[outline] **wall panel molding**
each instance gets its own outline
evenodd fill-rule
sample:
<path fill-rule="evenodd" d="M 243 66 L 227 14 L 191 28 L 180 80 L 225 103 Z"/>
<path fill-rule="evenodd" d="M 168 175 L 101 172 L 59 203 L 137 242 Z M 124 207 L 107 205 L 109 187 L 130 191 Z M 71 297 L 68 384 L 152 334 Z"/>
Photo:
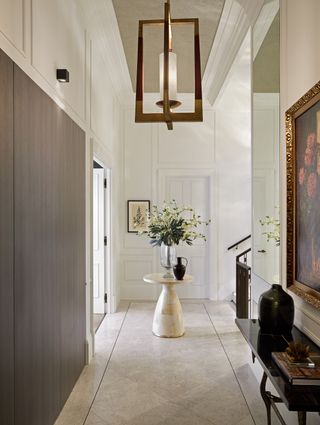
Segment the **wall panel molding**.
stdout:
<path fill-rule="evenodd" d="M 26 55 L 26 35 L 26 18 L 27 0 L 10 0 L 9 2 L 5 0 L 1 0 L 0 3 L 1 12 L 0 17 L 0 31 L 9 43 L 21 54 L 25 57 Z M 15 19 L 11 19 L 14 15 Z"/>

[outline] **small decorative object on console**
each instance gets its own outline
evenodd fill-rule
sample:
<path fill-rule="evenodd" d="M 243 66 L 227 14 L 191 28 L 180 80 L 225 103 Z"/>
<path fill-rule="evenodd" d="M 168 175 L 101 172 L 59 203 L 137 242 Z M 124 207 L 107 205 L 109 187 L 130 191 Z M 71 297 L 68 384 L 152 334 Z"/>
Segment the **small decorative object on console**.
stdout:
<path fill-rule="evenodd" d="M 295 362 L 302 362 L 307 359 L 308 359 L 309 355 L 309 346 L 300 342 L 296 342 L 292 341 L 293 342 L 290 342 L 288 347 L 285 350 L 290 361 Z"/>
<path fill-rule="evenodd" d="M 307 363 L 302 365 L 302 366 L 290 361 L 286 352 L 272 352 L 272 358 L 276 364 L 284 374 L 292 385 L 305 385 L 309 386 L 320 385 L 320 365 L 317 357 L 313 363 L 312 359 L 312 353 L 310 360 L 311 364 Z"/>
<path fill-rule="evenodd" d="M 294 317 L 294 305 L 292 297 L 283 290 L 281 285 L 277 284 L 273 284 L 270 290 L 267 291 L 260 296 L 259 303 L 259 320 L 261 331 L 265 333 L 276 334 L 281 334 L 288 335 L 293 327 Z"/>
<path fill-rule="evenodd" d="M 177 257 L 177 264 L 174 265 L 173 270 L 174 275 L 177 280 L 182 280 L 185 274 L 188 262 L 187 258 L 183 257 Z M 183 258 L 186 262 L 186 264 L 185 265 L 181 262 Z"/>

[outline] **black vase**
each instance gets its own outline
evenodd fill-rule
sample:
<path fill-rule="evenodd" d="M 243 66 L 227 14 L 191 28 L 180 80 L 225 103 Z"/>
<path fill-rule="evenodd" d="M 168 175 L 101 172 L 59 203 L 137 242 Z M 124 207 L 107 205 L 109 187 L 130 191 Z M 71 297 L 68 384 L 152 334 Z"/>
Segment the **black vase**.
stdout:
<path fill-rule="evenodd" d="M 294 318 L 294 303 L 292 297 L 283 290 L 280 284 L 273 284 L 271 289 L 261 294 L 259 301 L 259 323 L 262 332 L 274 334 L 290 334 L 293 326 Z"/>
<path fill-rule="evenodd" d="M 174 275 L 177 280 L 182 280 L 184 276 L 186 271 L 186 267 L 188 263 L 188 260 L 184 257 L 177 257 L 177 264 L 173 267 L 173 271 Z M 182 259 L 186 260 L 186 264 L 185 266 L 182 262 Z"/>

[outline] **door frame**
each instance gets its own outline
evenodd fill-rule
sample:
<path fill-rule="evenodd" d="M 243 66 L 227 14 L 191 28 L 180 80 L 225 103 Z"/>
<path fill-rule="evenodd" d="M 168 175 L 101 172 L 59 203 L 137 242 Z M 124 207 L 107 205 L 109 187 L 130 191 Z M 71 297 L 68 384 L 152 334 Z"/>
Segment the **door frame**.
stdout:
<path fill-rule="evenodd" d="M 93 188 L 93 161 L 97 162 L 104 170 L 104 177 L 107 181 L 107 187 L 105 188 L 104 205 L 104 222 L 105 236 L 107 236 L 107 245 L 105 249 L 104 255 L 105 275 L 105 291 L 108 297 L 107 308 L 105 312 L 106 314 L 110 314 L 113 310 L 112 302 L 113 298 L 111 281 L 112 275 L 111 246 L 112 242 L 111 231 L 111 169 L 106 166 L 103 161 L 101 161 L 97 155 L 93 153 L 92 164 L 92 190 Z M 91 295 L 92 299 L 91 301 L 93 306 L 93 289 Z M 93 232 L 93 216 L 91 226 Z M 94 309 L 92 309 L 92 317 L 94 313 Z M 93 245 L 92 247 L 92 258 L 93 256 Z M 93 206 L 93 198 L 92 200 L 92 208 Z M 93 279 L 92 281 L 92 288 L 93 286 Z"/>

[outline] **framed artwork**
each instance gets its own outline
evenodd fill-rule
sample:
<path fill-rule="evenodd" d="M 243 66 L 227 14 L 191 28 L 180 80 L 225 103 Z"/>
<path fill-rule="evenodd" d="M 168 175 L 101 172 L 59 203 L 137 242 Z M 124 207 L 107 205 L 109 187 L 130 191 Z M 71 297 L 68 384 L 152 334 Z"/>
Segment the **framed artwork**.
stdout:
<path fill-rule="evenodd" d="M 148 219 L 148 213 L 150 210 L 150 200 L 127 200 L 127 231 L 130 233 L 135 233 L 147 231 Z"/>
<path fill-rule="evenodd" d="M 315 307 L 320 309 L 320 81 L 319 81 L 286 112 L 287 174 L 287 285 L 289 289 Z"/>

